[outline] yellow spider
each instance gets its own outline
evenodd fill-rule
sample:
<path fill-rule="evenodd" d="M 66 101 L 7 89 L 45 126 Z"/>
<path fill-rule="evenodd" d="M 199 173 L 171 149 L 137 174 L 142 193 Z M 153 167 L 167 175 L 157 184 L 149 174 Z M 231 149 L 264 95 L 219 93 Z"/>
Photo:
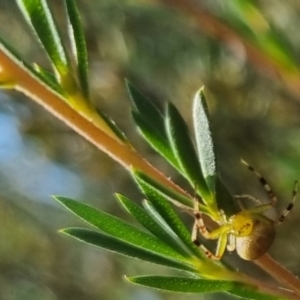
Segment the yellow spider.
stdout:
<path fill-rule="evenodd" d="M 267 204 L 262 204 L 260 200 L 248 195 L 235 196 L 240 199 L 247 198 L 260 204 L 250 209 L 245 209 L 234 215 L 232 215 L 229 219 L 221 209 L 220 213 L 222 218 L 222 223 L 220 227 L 210 232 L 207 230 L 198 207 L 199 207 L 198 199 L 195 199 L 194 208 L 194 214 L 195 220 L 192 232 L 192 240 L 195 244 L 203 249 L 207 257 L 217 260 L 221 259 L 227 246 L 227 251 L 232 251 L 236 250 L 238 255 L 245 260 L 256 260 L 268 251 L 272 244 L 275 238 L 275 225 L 281 224 L 292 209 L 296 198 L 298 181 L 295 181 L 294 188 L 292 194 L 292 199 L 277 221 L 272 220 L 261 213 L 270 209 L 276 204 L 277 200 L 276 196 L 268 184 L 264 177 L 259 174 L 252 166 L 242 160 L 242 162 L 250 171 L 254 172 L 263 186 L 270 200 Z M 205 239 L 218 239 L 217 248 L 215 254 L 212 253 L 197 241 L 197 236 L 198 230 Z"/>

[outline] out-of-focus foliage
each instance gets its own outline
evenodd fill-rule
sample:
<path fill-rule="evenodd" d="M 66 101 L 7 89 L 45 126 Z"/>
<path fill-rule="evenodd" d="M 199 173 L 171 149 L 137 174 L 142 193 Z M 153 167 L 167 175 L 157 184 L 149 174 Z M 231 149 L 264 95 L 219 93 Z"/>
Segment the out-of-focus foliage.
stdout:
<path fill-rule="evenodd" d="M 192 97 L 201 85 L 205 85 L 210 110 L 218 162 L 222 178 L 233 194 L 250 193 L 264 199 L 265 195 L 256 181 L 239 163 L 241 156 L 257 168 L 269 181 L 279 198 L 278 209 L 284 208 L 290 200 L 293 180 L 299 178 L 300 144 L 300 98 L 290 93 L 281 82 L 271 77 L 263 70 L 256 69 L 247 59 L 243 45 L 236 40 L 224 44 L 207 36 L 190 18 L 163 5 L 158 1 L 144 0 L 101 0 L 95 1 L 78 1 L 87 39 L 90 70 L 90 93 L 94 103 L 112 116 L 133 142 L 151 161 L 176 180 L 174 174 L 138 136 L 130 118 L 129 105 L 124 83 L 124 76 L 128 78 L 156 103 L 162 107 L 167 99 L 176 105 L 189 123 L 192 118 Z M 140 196 L 125 172 L 110 159 L 95 149 L 38 107 L 23 97 L 14 93 L 8 96 L 0 93 L 0 219 L 1 237 L 0 250 L 0 285 L 1 297 L 6 300 L 57 299 L 120 299 L 175 300 L 186 299 L 186 295 L 174 295 L 130 286 L 121 279 L 121 274 L 142 274 L 145 268 L 148 274 L 157 270 L 157 266 L 143 264 L 92 249 L 55 233 L 56 229 L 66 226 L 77 220 L 59 209 L 50 198 L 51 193 L 77 198 L 89 199 L 91 204 L 124 217 L 111 194 L 116 191 L 140 201 Z M 249 34 L 249 27 L 262 34 L 254 24 L 271 24 L 275 42 L 289 49 L 288 53 L 299 53 L 300 43 L 298 32 L 300 7 L 298 1 L 256 1 L 260 14 L 243 12 L 248 19 L 248 27 L 237 26 L 241 13 L 235 2 L 226 6 L 223 1 L 198 1 L 224 20 L 249 41 L 254 37 Z M 0 0 L 0 33 L 27 58 L 47 68 L 49 64 L 20 16 L 14 1 Z M 299 262 L 295 258 L 299 252 L 299 231 L 294 229 L 299 226 L 299 207 L 296 203 L 296 208 L 278 231 L 278 236 L 270 252 L 298 276 Z M 59 1 L 51 1 L 52 7 L 56 13 L 58 24 L 65 26 L 65 17 Z M 249 269 L 248 265 L 238 260 L 239 267 L 259 276 L 266 276 L 260 271 Z M 202 299 L 221 299 L 216 295 L 203 297 Z M 297 64 L 295 55 L 289 54 L 288 58 Z M 268 52 L 277 46 L 269 43 Z M 201 299 L 201 296 L 190 296 L 189 299 Z M 187 217 L 187 224 L 191 224 L 191 218 Z M 227 256 L 230 261 L 236 256 Z M 162 272 L 170 272 L 162 268 Z"/>

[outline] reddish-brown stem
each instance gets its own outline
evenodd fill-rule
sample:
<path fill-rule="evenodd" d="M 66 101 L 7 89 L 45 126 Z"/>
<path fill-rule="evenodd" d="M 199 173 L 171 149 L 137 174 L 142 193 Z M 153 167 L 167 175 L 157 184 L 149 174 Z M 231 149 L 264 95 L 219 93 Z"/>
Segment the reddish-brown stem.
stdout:
<path fill-rule="evenodd" d="M 283 284 L 287 287 L 293 290 L 298 294 L 298 295 L 300 299 L 300 283 L 299 278 L 294 275 L 288 270 L 276 261 L 273 258 L 266 254 L 254 262 L 261 268 L 266 271 L 274 278 L 279 282 Z"/>
<path fill-rule="evenodd" d="M 72 108 L 56 93 L 31 74 L 22 66 L 10 57 L 6 52 L 0 49 L 0 71 L 5 72 L 9 78 L 13 78 L 15 84 L 14 88 L 20 91 L 32 99 L 75 131 L 108 155 L 118 162 L 127 169 L 134 168 L 145 173 L 162 184 L 171 188 L 184 195 L 189 196 L 186 192 L 173 182 L 167 178 L 159 171 L 151 165 L 134 150 L 131 146 L 116 139 L 107 134 L 92 122 L 88 120 Z"/>

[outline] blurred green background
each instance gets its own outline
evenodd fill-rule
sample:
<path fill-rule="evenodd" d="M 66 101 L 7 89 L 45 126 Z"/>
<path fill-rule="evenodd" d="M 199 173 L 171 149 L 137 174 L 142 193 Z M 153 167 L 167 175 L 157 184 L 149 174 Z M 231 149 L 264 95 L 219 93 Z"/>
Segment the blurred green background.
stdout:
<path fill-rule="evenodd" d="M 91 92 L 94 103 L 116 121 L 137 148 L 156 166 L 176 181 L 177 175 L 146 144 L 139 136 L 130 117 L 129 99 L 124 86 L 124 78 L 128 78 L 146 95 L 163 109 L 166 101 L 173 101 L 191 127 L 191 107 L 194 93 L 205 84 L 211 117 L 220 174 L 232 194 L 250 193 L 263 200 L 267 200 L 255 177 L 239 163 L 241 156 L 258 169 L 268 180 L 278 196 L 278 206 L 268 215 L 275 219 L 289 202 L 294 180 L 300 178 L 300 93 L 291 89 L 286 82 L 289 78 L 280 79 L 262 65 L 255 65 L 247 55 L 245 46 L 239 39 L 229 38 L 225 43 L 215 38 L 190 14 L 181 9 L 176 9 L 176 4 L 186 1 L 173 1 L 145 0 L 108 0 L 78 1 L 86 37 L 89 55 Z M 70 226 L 83 226 L 80 222 L 52 200 L 50 195 L 57 194 L 82 200 L 103 210 L 127 219 L 126 215 L 118 206 L 112 194 L 119 192 L 139 202 L 141 197 L 127 173 L 118 165 L 31 101 L 18 93 L 0 91 L 0 300 L 56 300 L 60 299 L 87 300 L 135 300 L 232 299 L 232 297 L 221 295 L 190 296 L 156 291 L 131 285 L 124 281 L 122 275 L 169 274 L 170 270 L 126 258 L 87 246 L 58 233 L 58 229 Z M 300 81 L 298 55 L 300 48 L 300 5 L 298 1 L 241 1 L 197 1 L 195 3 L 223 22 L 247 42 L 256 47 L 263 57 L 271 57 L 280 64 L 278 69 Z M 28 60 L 49 67 L 47 59 L 25 23 L 14 1 L 0 0 L 0 34 Z M 299 277 L 300 225 L 300 207 L 298 203 L 283 225 L 278 228 L 278 236 L 269 253 Z M 268 280 L 266 275 L 250 263 L 241 261 L 234 253 L 225 257 L 239 268 Z M 54 11 L 64 39 L 68 41 L 64 10 L 61 1 L 49 1 Z M 191 218 L 186 218 L 188 226 L 192 224 Z"/>

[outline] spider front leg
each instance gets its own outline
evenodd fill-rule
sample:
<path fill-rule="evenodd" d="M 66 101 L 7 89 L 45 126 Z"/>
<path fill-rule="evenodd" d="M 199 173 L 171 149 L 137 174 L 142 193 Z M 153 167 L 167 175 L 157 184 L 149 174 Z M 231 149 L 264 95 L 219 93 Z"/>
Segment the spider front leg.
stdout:
<path fill-rule="evenodd" d="M 271 208 L 276 204 L 277 200 L 276 194 L 273 191 L 269 185 L 267 181 L 255 168 L 250 165 L 245 161 L 242 158 L 241 161 L 251 172 L 255 174 L 258 179 L 259 182 L 263 187 L 267 195 L 270 200 L 268 203 L 262 204 L 261 200 L 252 196 L 247 194 L 234 196 L 234 198 L 238 199 L 239 206 L 244 210 L 245 210 L 244 206 L 242 205 L 240 200 L 248 199 L 258 204 L 259 205 L 255 208 L 250 210 L 252 211 L 253 209 L 253 213 L 260 213 L 267 210 Z M 247 209 L 249 212 L 251 211 Z"/>
<path fill-rule="evenodd" d="M 193 243 L 204 251 L 205 255 L 209 258 L 215 260 L 220 260 L 224 253 L 227 245 L 228 234 L 230 230 L 227 225 L 223 225 L 214 230 L 210 232 L 207 229 L 204 223 L 201 212 L 199 210 L 199 202 L 197 198 L 195 198 L 194 207 L 194 215 L 195 219 L 192 231 L 192 235 L 191 238 Z M 218 239 L 217 248 L 215 254 L 210 251 L 202 244 L 197 240 L 197 235 L 199 231 L 203 237 L 207 239 L 214 239 L 212 240 Z M 221 212 L 223 219 L 225 213 Z"/>
<path fill-rule="evenodd" d="M 293 188 L 292 195 L 293 195 L 292 200 L 288 205 L 284 211 L 282 213 L 277 222 L 277 224 L 281 224 L 285 219 L 286 217 L 290 212 L 293 209 L 297 194 L 298 182 L 299 181 L 295 181 L 294 186 L 294 190 Z"/>
<path fill-rule="evenodd" d="M 267 194 L 270 200 L 270 203 L 273 207 L 277 201 L 277 198 L 275 194 L 269 185 L 266 179 L 258 172 L 257 172 L 255 168 L 250 165 L 245 161 L 242 158 L 241 161 L 249 170 L 255 174 L 258 179 L 260 183 L 263 187 Z M 248 196 L 248 198 L 253 200 L 255 201 L 259 200 L 251 196 Z M 247 196 L 248 195 L 243 195 L 242 194 L 243 198 L 247 198 L 243 196 Z"/>

